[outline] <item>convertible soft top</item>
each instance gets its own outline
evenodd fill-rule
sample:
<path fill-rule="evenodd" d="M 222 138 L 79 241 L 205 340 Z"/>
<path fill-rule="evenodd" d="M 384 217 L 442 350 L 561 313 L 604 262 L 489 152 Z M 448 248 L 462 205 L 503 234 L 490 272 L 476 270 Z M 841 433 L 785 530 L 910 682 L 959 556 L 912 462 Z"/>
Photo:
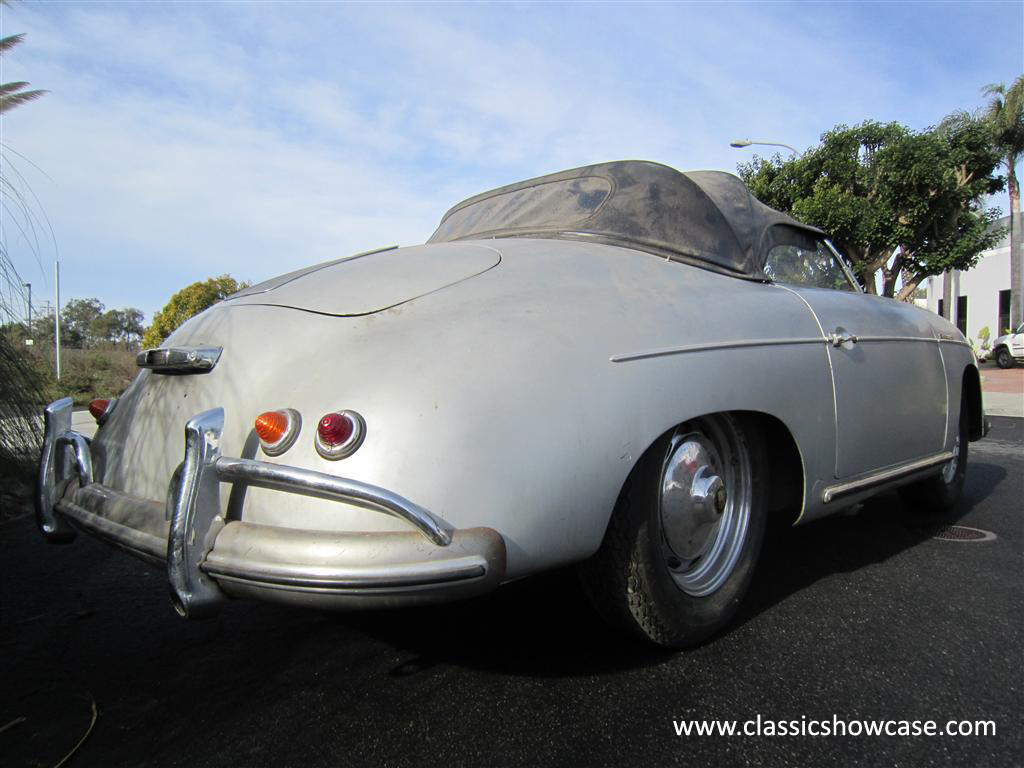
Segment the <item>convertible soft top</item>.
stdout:
<path fill-rule="evenodd" d="M 473 239 L 519 237 L 588 239 L 633 248 L 748 279 L 767 280 L 763 267 L 770 247 L 782 243 L 811 248 L 823 233 L 755 200 L 738 176 L 718 171 L 681 172 L 664 165 L 645 161 L 617 161 L 576 168 L 509 185 L 470 198 L 449 209 L 428 243 Z"/>

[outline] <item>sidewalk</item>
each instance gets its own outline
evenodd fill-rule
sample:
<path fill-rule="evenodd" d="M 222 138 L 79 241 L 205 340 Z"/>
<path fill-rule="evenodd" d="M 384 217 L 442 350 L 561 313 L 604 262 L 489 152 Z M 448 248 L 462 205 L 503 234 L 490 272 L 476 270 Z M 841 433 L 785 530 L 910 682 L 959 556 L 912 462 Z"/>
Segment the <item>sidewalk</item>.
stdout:
<path fill-rule="evenodd" d="M 990 364 L 983 364 L 980 370 L 985 410 L 987 415 L 1024 417 L 1024 367 L 1020 366 L 1004 370 Z"/>
<path fill-rule="evenodd" d="M 95 420 L 88 410 L 83 409 L 73 411 L 72 416 L 72 429 L 90 438 L 94 435 L 97 430 L 97 425 Z"/>

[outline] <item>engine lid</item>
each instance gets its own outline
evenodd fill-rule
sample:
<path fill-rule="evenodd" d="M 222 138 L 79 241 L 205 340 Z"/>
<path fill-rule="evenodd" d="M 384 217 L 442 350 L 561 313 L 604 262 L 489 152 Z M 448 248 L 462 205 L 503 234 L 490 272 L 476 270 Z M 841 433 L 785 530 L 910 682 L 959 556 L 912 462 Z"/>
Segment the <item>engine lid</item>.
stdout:
<path fill-rule="evenodd" d="M 500 263 L 501 255 L 496 248 L 467 243 L 444 243 L 374 251 L 307 268 L 275 278 L 240 292 L 226 300 L 233 303 L 283 306 L 336 316 L 354 316 L 370 314 L 394 307 L 483 273 Z"/>

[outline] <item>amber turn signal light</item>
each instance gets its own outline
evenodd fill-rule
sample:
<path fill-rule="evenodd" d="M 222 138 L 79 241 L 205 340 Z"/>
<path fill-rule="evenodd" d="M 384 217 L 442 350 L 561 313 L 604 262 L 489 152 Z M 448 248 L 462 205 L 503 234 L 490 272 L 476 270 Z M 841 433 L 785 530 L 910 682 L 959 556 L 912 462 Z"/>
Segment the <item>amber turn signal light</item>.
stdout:
<path fill-rule="evenodd" d="M 259 439 L 264 453 L 271 456 L 279 455 L 289 449 L 296 439 L 301 428 L 301 416 L 293 409 L 282 409 L 262 413 L 256 418 L 254 428 Z"/>

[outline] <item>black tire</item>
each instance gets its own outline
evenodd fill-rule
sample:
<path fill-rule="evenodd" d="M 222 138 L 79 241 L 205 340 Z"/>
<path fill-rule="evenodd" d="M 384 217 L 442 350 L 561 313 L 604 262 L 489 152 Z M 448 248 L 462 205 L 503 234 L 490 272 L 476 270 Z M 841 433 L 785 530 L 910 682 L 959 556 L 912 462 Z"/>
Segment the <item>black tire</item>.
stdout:
<path fill-rule="evenodd" d="M 1007 347 L 1000 347 L 996 352 L 995 359 L 999 368 L 1008 369 L 1014 366 L 1015 360 Z"/>
<path fill-rule="evenodd" d="M 759 431 L 730 415 L 718 415 L 689 422 L 662 436 L 640 459 L 623 487 L 598 554 L 580 566 L 581 581 L 596 610 L 613 625 L 627 633 L 673 649 L 693 646 L 721 631 L 732 618 L 751 581 L 760 552 L 766 525 L 765 450 Z M 715 540 L 685 570 L 668 541 L 662 516 L 663 480 L 674 451 L 682 450 L 680 440 L 707 438 L 709 444 L 720 444 L 713 467 L 723 482 L 727 501 L 715 500 L 717 522 L 700 522 L 706 540 Z M 711 581 L 690 583 L 696 573 L 713 565 Z M 743 517 L 746 521 L 742 535 L 735 524 Z M 727 544 L 717 545 L 723 536 L 729 536 Z M 728 559 L 721 559 L 723 551 L 732 553 Z M 710 588 L 708 594 L 695 594 Z"/>
<path fill-rule="evenodd" d="M 955 458 L 945 465 L 942 472 L 898 489 L 902 498 L 914 514 L 942 515 L 954 508 L 961 498 L 966 474 L 968 456 L 969 426 L 966 392 L 962 392 L 959 419 L 958 435 L 954 448 Z"/>

